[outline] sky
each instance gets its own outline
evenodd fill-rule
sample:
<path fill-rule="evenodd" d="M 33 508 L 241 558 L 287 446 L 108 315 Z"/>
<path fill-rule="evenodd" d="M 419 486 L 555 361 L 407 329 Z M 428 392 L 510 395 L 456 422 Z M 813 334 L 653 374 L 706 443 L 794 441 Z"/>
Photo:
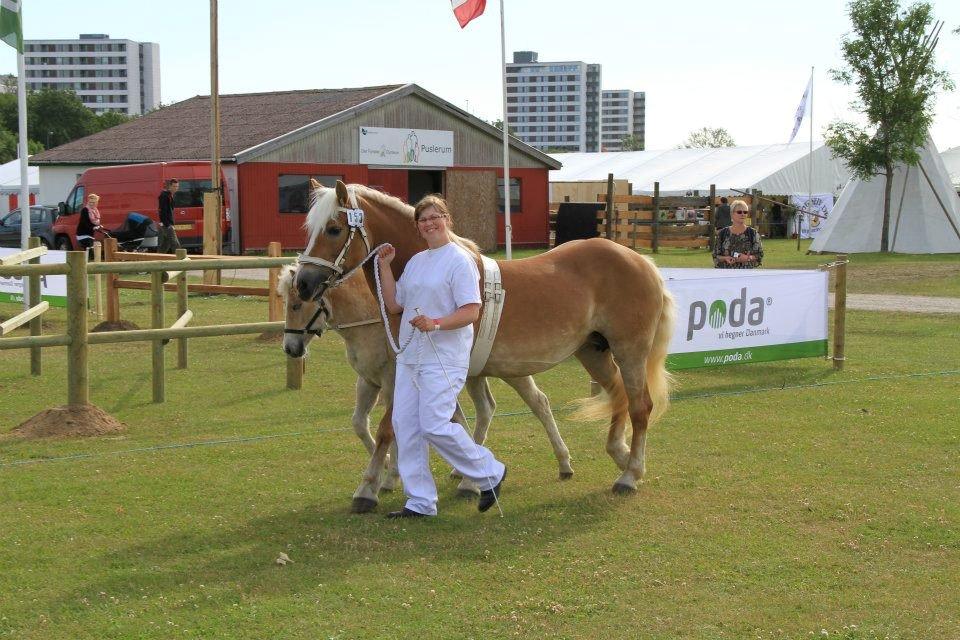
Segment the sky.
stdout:
<path fill-rule="evenodd" d="M 848 106 L 854 94 L 831 79 L 830 70 L 841 66 L 840 40 L 850 30 L 844 1 L 822 0 L 788 3 L 755 0 L 656 2 L 629 0 L 504 0 L 507 59 L 517 50 L 538 51 L 540 61 L 580 61 L 602 64 L 602 88 L 646 91 L 647 149 L 676 147 L 692 131 L 705 126 L 726 128 L 740 145 L 786 142 L 805 86 L 814 67 L 813 137 L 819 140 L 830 121 L 857 118 Z M 485 14 L 461 30 L 453 16 L 449 0 L 285 0 L 266 3 L 261 0 L 219 0 L 220 94 L 415 83 L 487 121 L 501 118 L 500 2 L 489 0 Z M 76 39 L 80 33 L 106 33 L 112 37 L 160 43 L 161 99 L 166 104 L 209 93 L 209 0 L 167 0 L 149 3 L 132 0 L 24 0 L 24 37 Z M 960 1 L 932 0 L 934 17 L 947 22 L 937 52 L 937 62 L 960 86 L 960 36 L 948 33 L 960 25 Z M 960 92 L 938 95 L 932 137 L 940 150 L 960 145 Z M 16 73 L 15 51 L 0 46 L 0 73 Z M 796 140 L 810 140 L 809 124 L 805 121 Z"/>

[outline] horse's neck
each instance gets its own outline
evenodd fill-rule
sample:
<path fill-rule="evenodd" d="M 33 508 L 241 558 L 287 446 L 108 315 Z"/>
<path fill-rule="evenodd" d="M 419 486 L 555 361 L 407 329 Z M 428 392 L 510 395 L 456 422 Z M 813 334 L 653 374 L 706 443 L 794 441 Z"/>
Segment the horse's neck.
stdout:
<path fill-rule="evenodd" d="M 362 278 L 355 276 L 347 280 L 340 286 L 330 289 L 328 294 L 331 306 L 331 311 L 328 321 L 332 327 L 379 318 L 379 311 L 377 301 Z"/>
<path fill-rule="evenodd" d="M 384 243 L 392 244 L 396 252 L 393 262 L 395 273 L 400 273 L 412 256 L 426 248 L 426 243 L 418 234 L 412 219 L 403 213 L 383 206 L 378 206 L 374 215 L 368 217 L 369 223 L 372 248 Z"/>

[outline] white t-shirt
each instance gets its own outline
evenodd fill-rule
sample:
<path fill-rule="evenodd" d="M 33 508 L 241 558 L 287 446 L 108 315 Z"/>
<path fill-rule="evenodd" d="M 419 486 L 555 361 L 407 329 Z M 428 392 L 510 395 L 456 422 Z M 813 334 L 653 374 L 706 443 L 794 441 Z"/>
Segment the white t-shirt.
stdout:
<path fill-rule="evenodd" d="M 448 316 L 464 305 L 480 303 L 479 274 L 474 258 L 468 251 L 451 241 L 439 248 L 425 250 L 413 256 L 406 266 L 396 286 L 396 301 L 403 309 L 400 331 L 401 344 L 405 343 L 411 333 L 417 333 L 410 345 L 397 357 L 400 364 L 438 363 L 437 355 L 424 334 L 408 323 L 418 315 L 417 308 L 425 315 L 434 319 Z M 453 330 L 430 331 L 430 335 L 444 366 L 468 369 L 473 339 L 473 325 Z"/>

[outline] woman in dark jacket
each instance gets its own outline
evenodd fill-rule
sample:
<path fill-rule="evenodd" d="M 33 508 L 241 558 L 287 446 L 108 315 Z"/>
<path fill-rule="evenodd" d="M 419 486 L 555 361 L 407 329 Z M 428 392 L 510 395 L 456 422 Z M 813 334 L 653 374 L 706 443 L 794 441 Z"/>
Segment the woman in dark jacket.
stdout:
<path fill-rule="evenodd" d="M 100 218 L 100 213 L 98 207 L 98 203 L 100 198 L 97 194 L 91 193 L 87 199 L 87 205 L 81 209 L 78 223 L 76 233 L 77 244 L 81 247 L 89 249 L 93 246 L 95 231 L 101 229 Z"/>

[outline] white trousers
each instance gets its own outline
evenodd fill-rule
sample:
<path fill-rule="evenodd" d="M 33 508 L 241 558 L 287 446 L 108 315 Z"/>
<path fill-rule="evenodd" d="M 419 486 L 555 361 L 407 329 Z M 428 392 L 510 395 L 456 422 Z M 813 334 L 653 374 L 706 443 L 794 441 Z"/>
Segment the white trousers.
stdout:
<path fill-rule="evenodd" d="M 457 397 L 465 382 L 466 369 L 448 367 L 449 384 L 439 364 L 420 364 L 418 376 L 416 366 L 397 363 L 393 410 L 393 422 L 398 450 L 398 469 L 407 499 L 406 508 L 427 515 L 436 515 L 438 494 L 429 465 L 429 446 L 433 447 L 442 458 L 465 477 L 473 481 L 481 490 L 492 489 L 502 478 L 505 468 L 488 449 L 475 443 L 460 424 L 450 421 L 455 411 Z M 414 375 L 419 388 L 414 383 Z"/>

